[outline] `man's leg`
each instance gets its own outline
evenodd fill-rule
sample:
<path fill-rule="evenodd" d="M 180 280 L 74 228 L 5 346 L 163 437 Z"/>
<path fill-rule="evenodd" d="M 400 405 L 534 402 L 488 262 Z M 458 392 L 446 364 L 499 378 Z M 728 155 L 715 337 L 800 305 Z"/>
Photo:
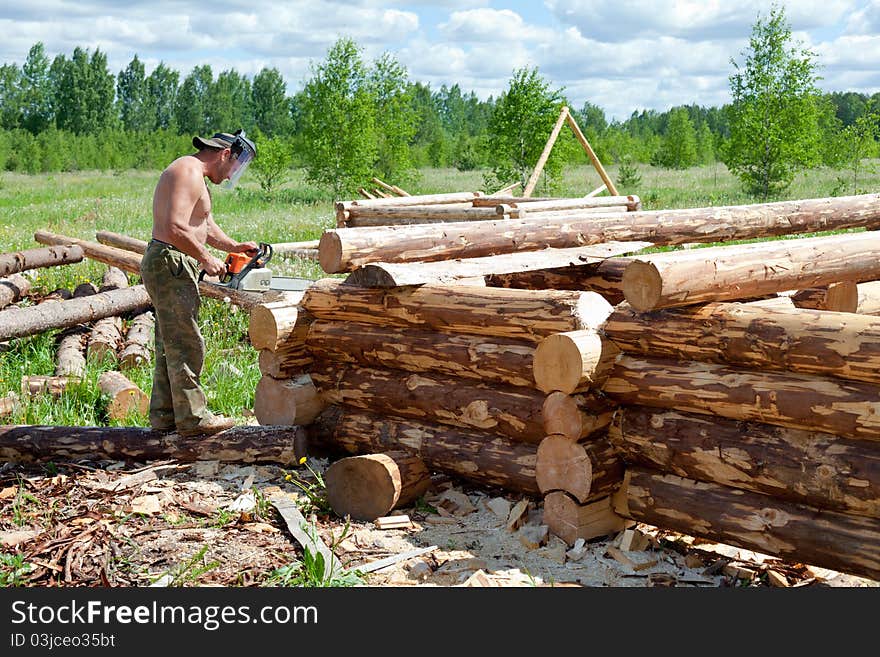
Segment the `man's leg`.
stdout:
<path fill-rule="evenodd" d="M 157 430 L 175 430 L 175 420 L 171 385 L 168 374 L 167 364 L 161 330 L 157 321 L 154 326 L 155 338 L 155 361 L 149 411 L 149 418 L 151 427 Z"/>

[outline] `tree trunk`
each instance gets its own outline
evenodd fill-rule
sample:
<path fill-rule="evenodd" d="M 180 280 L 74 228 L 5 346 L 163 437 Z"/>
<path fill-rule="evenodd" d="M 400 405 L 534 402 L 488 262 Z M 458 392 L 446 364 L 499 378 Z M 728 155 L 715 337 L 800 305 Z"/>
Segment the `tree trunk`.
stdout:
<path fill-rule="evenodd" d="M 108 246 L 75 238 L 54 234 L 47 231 L 37 231 L 34 235 L 35 241 L 46 244 L 75 244 L 81 246 L 86 257 L 115 266 L 125 271 L 140 275 L 141 255 L 134 252 Z M 264 297 L 258 293 L 244 292 L 225 287 L 204 280 L 198 283 L 200 293 L 204 296 L 224 301 L 226 300 L 248 311 L 256 304 L 264 301 Z"/>
<path fill-rule="evenodd" d="M 713 415 L 739 420 L 754 421 L 804 430 L 824 432 L 847 437 L 880 440 L 880 424 L 878 420 L 878 389 L 876 385 L 802 374 L 759 372 L 707 363 L 670 361 L 622 356 L 603 389 L 608 396 L 625 405 L 640 405 Z"/>
<path fill-rule="evenodd" d="M 346 285 L 338 279 L 326 278 L 315 282 L 305 293 L 301 306 L 316 318 L 338 321 L 350 321 L 391 326 L 414 327 L 452 332 L 530 340 L 535 343 L 550 334 L 580 329 L 595 328 L 602 324 L 611 312 L 611 305 L 598 294 L 589 292 L 543 290 L 520 290 L 458 286 L 425 286 L 410 288 L 373 289 Z"/>
<path fill-rule="evenodd" d="M 56 355 L 55 376 L 80 377 L 84 376 L 86 367 L 86 360 L 85 353 L 87 337 L 87 330 L 79 326 L 74 326 L 60 333 Z"/>
<path fill-rule="evenodd" d="M 279 348 L 287 342 L 304 343 L 309 325 L 314 319 L 300 307 L 304 293 L 301 291 L 285 293 L 281 299 L 257 304 L 251 308 L 249 316 L 249 324 L 248 333 L 251 344 L 256 350 L 266 349 L 273 351 Z"/>
<path fill-rule="evenodd" d="M 109 356 L 115 364 L 117 351 L 122 343 L 123 339 L 123 321 L 120 315 L 101 319 L 95 322 L 88 336 L 87 355 L 88 359 L 100 362 Z"/>
<path fill-rule="evenodd" d="M 744 299 L 796 289 L 824 286 L 843 281 L 873 280 L 880 277 L 880 262 L 877 257 L 880 247 L 880 233 L 862 232 L 830 236 L 765 242 L 645 255 L 632 258 L 623 275 L 622 288 L 627 302 L 637 310 L 644 311 L 716 301 Z"/>
<path fill-rule="evenodd" d="M 829 434 L 779 427 L 761 423 L 749 423 L 644 407 L 630 406 L 619 409 L 609 433 L 611 442 L 626 462 L 661 472 L 748 490 L 796 503 L 843 512 L 880 518 L 880 452 L 874 442 L 850 439 Z"/>
<path fill-rule="evenodd" d="M 782 307 L 770 307 L 761 303 L 712 303 L 697 307 L 657 311 L 641 314 L 624 304 L 617 306 L 602 329 L 605 335 L 625 352 L 652 357 L 725 363 L 755 370 L 791 371 L 880 384 L 880 318 L 868 316 Z"/>
<path fill-rule="evenodd" d="M 542 439 L 537 449 L 536 480 L 541 493 L 546 494 L 552 491 L 559 490 L 568 493 L 581 504 L 607 496 L 619 487 L 623 480 L 624 469 L 622 460 L 605 436 L 598 436 L 593 440 L 574 442 L 559 434 L 553 434 Z"/>
<path fill-rule="evenodd" d="M 402 374 L 398 371 L 353 367 L 335 363 L 323 363 L 314 367 L 310 375 L 322 396 L 329 402 L 379 414 L 449 425 L 501 435 L 514 440 L 537 444 L 544 436 L 541 409 L 544 397 L 536 391 L 521 387 L 481 384 L 453 377 L 418 374 Z"/>
<path fill-rule="evenodd" d="M 588 541 L 597 538 L 610 536 L 635 523 L 615 513 L 612 504 L 612 497 L 608 496 L 582 505 L 573 497 L 562 491 L 552 491 L 544 497 L 543 522 L 548 525 L 551 532 L 571 546 L 580 538 Z"/>
<path fill-rule="evenodd" d="M 119 367 L 124 370 L 132 369 L 136 367 L 150 364 L 154 341 L 155 319 L 152 311 L 146 311 L 135 316 L 130 322 L 122 348 L 119 354 Z"/>
<path fill-rule="evenodd" d="M 0 279 L 0 309 L 18 301 L 28 294 L 31 288 L 31 283 L 29 279 L 19 274 L 14 274 L 8 277 Z"/>
<path fill-rule="evenodd" d="M 610 257 L 635 252 L 650 246 L 650 242 L 610 242 L 590 246 L 565 249 L 545 249 L 538 251 L 492 255 L 468 259 L 457 259 L 453 261 L 402 263 L 377 262 L 359 267 L 348 276 L 345 283 L 365 287 L 401 287 L 409 285 L 433 285 L 462 284 L 465 280 L 470 284 L 485 285 L 487 277 L 533 270 L 537 271 L 568 266 L 574 263 L 593 264 L 597 266 Z"/>
<path fill-rule="evenodd" d="M 57 375 L 53 376 L 41 375 L 23 375 L 21 381 L 21 391 L 22 395 L 32 397 L 47 394 L 54 397 L 58 397 L 64 393 L 70 384 L 76 381 L 74 377 Z"/>
<path fill-rule="evenodd" d="M 566 210 L 606 208 L 613 207 L 617 212 L 619 208 L 629 211 L 641 210 L 640 198 L 636 195 L 617 196 L 557 198 L 541 200 L 518 199 L 514 198 L 508 201 L 500 201 L 495 210 L 498 215 L 508 214 L 513 218 L 519 218 L 539 212 Z"/>
<path fill-rule="evenodd" d="M 245 463 L 277 463 L 285 466 L 298 464 L 302 454 L 296 453 L 294 447 L 303 445 L 303 427 L 275 426 L 239 426 L 211 435 L 184 437 L 137 427 L 99 427 L 9 425 L 0 427 L 0 460 L 25 463 L 48 460 L 58 462 L 63 459 L 99 459 L 147 461 L 151 460 L 172 459 L 187 462 L 202 460 Z"/>
<path fill-rule="evenodd" d="M 495 254 L 537 250 L 549 247 L 565 248 L 611 241 L 649 240 L 658 245 L 672 245 L 693 242 L 716 242 L 861 227 L 880 228 L 880 194 L 867 194 L 856 196 L 812 199 L 736 206 L 632 212 L 597 215 L 563 222 L 558 219 L 519 219 L 350 229 L 344 228 L 325 231 L 319 242 L 319 260 L 326 273 L 344 272 L 372 262 L 405 262 L 477 257 Z"/>
<path fill-rule="evenodd" d="M 448 193 L 416 195 L 369 200 L 363 200 L 359 199 L 345 202 L 339 202 L 335 205 L 337 210 L 349 210 L 354 207 L 359 209 L 377 207 L 421 205 L 431 205 L 455 203 L 470 202 L 475 198 L 482 196 L 482 192 L 454 192 Z"/>
<path fill-rule="evenodd" d="M 339 459 L 329 466 L 324 475 L 328 502 L 336 515 L 342 518 L 348 516 L 355 520 L 370 521 L 386 515 L 395 508 L 403 508 L 409 506 L 425 493 L 431 485 L 430 473 L 420 458 L 404 451 L 393 451 L 382 453 L 352 456 Z"/>
<path fill-rule="evenodd" d="M 600 294 L 613 306 L 624 300 L 622 288 L 622 275 L 629 263 L 626 258 L 612 258 L 598 263 L 593 263 L 507 274 L 493 274 L 485 277 L 484 281 L 487 286 L 494 287 L 541 290 L 546 289 L 591 291 Z"/>
<path fill-rule="evenodd" d="M 435 204 L 431 205 L 362 206 L 353 204 L 348 210 L 348 216 L 346 220 L 346 226 L 353 227 L 393 225 L 399 225 L 417 223 L 425 223 L 431 221 L 469 221 L 493 219 L 498 218 L 495 208 L 476 208 L 469 204 Z"/>
<path fill-rule="evenodd" d="M 256 387 L 254 401 L 254 413 L 260 425 L 283 425 L 287 426 L 298 425 L 302 426 L 307 425 L 325 408 L 328 402 L 321 398 L 311 378 L 307 373 L 294 379 L 280 380 L 265 375 L 261 377 Z"/>
<path fill-rule="evenodd" d="M 131 414 L 146 416 L 149 409 L 149 397 L 119 371 L 104 371 L 100 376 L 98 382 L 100 390 L 108 399 L 106 407 L 108 417 L 112 420 L 123 420 Z"/>
<path fill-rule="evenodd" d="M 304 344 L 292 344 L 274 352 L 268 349 L 260 349 L 258 357 L 258 366 L 261 374 L 276 379 L 292 379 L 306 373 L 313 361 L 313 357 Z"/>
<path fill-rule="evenodd" d="M 82 248 L 75 245 L 69 246 L 55 246 L 32 249 L 8 253 L 0 253 L 0 277 L 6 277 L 26 270 L 77 263 L 83 260 L 84 256 Z"/>
<path fill-rule="evenodd" d="M 81 298 L 76 298 L 45 305 L 39 305 L 21 309 L 8 318 L 0 314 L 0 340 L 29 336 L 55 328 L 66 328 L 77 324 L 88 323 L 107 317 L 111 317 L 130 312 L 141 312 L 151 307 L 151 300 L 142 284 L 128 288 L 113 290 Z"/>
<path fill-rule="evenodd" d="M 805 563 L 873 579 L 880 579 L 880 528 L 874 518 L 844 514 L 783 501 L 776 498 L 716 484 L 697 481 L 637 468 L 627 469 L 627 481 L 614 501 L 618 512 L 634 520 L 697 537 L 724 543 L 778 557 L 790 562 Z"/>
<path fill-rule="evenodd" d="M 571 395 L 561 392 L 551 392 L 542 403 L 542 416 L 545 435 L 560 434 L 574 442 L 587 438 L 609 426 L 615 406 L 608 401 L 603 395 L 594 393 Z"/>
<path fill-rule="evenodd" d="M 534 381 L 531 373 L 534 344 L 528 340 L 451 333 L 394 326 L 350 322 L 317 320 L 310 327 L 306 344 L 309 351 L 317 360 L 365 366 L 453 376 L 502 384 L 534 388 Z"/>
<path fill-rule="evenodd" d="M 145 252 L 148 242 L 128 236 L 108 231 L 96 231 L 96 239 L 99 243 L 121 249 L 141 254 Z"/>
<path fill-rule="evenodd" d="M 533 363 L 534 379 L 539 389 L 546 393 L 558 391 L 568 394 L 593 388 L 599 388 L 607 378 L 620 352 L 618 346 L 594 330 L 582 330 L 555 334 L 547 337 L 536 347 Z"/>
<path fill-rule="evenodd" d="M 331 406 L 322 413 L 309 428 L 310 443 L 326 448 L 330 448 L 354 454 L 382 452 L 390 450 L 404 449 L 420 457 L 428 467 L 480 485 L 496 485 L 512 492 L 538 494 L 535 472 L 537 446 L 490 435 L 480 431 L 466 430 L 435 424 L 398 419 Z"/>

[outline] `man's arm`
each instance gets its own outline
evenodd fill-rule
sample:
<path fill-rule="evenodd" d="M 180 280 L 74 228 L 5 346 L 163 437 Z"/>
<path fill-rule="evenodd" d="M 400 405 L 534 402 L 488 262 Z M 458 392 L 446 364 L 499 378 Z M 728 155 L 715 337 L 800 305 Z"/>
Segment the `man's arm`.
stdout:
<path fill-rule="evenodd" d="M 207 226 L 207 235 L 206 240 L 207 244 L 213 247 L 226 252 L 245 252 L 255 250 L 258 245 L 254 242 L 249 242 L 239 243 L 228 236 L 216 223 L 213 217 L 213 214 L 209 214 L 206 224 Z"/>

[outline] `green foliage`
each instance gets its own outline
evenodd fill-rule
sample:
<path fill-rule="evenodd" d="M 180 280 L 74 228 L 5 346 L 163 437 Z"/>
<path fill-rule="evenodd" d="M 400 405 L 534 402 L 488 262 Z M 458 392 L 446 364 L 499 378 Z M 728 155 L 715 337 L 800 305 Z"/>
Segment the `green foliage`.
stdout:
<path fill-rule="evenodd" d="M 309 548 L 305 547 L 302 561 L 295 561 L 272 571 L 264 582 L 264 586 L 277 587 L 348 587 L 359 586 L 365 583 L 364 574 L 356 570 L 347 570 L 337 573 L 325 572 L 326 567 L 323 556 L 319 553 L 313 555 Z"/>
<path fill-rule="evenodd" d="M 191 557 L 185 562 L 175 567 L 164 573 L 162 577 L 169 577 L 167 586 L 178 587 L 184 586 L 188 583 L 196 584 L 201 576 L 210 571 L 216 568 L 220 565 L 219 561 L 206 562 L 205 556 L 209 547 L 208 545 L 204 545 Z M 159 581 L 161 577 L 155 579 L 154 582 Z"/>
<path fill-rule="evenodd" d="M 195 66 L 192 71 L 186 76 L 176 95 L 174 116 L 177 127 L 182 134 L 198 135 L 207 133 L 212 128 L 206 119 L 207 113 L 208 93 L 213 83 L 213 73 L 210 65 Z"/>
<path fill-rule="evenodd" d="M 295 472 L 285 474 L 285 480 L 291 482 L 305 494 L 306 500 L 298 505 L 303 513 L 307 513 L 316 512 L 324 514 L 332 513 L 332 509 L 327 498 L 326 491 L 326 485 L 321 474 L 313 469 L 306 460 L 304 464 L 313 477 L 311 481 L 301 477 Z"/>
<path fill-rule="evenodd" d="M 489 121 L 489 166 L 492 172 L 484 180 L 485 188 L 498 188 L 517 180 L 525 187 L 550 135 L 565 100 L 560 91 L 551 89 L 548 82 L 539 75 L 537 68 L 523 68 L 515 71 L 507 89 L 498 100 Z M 545 186 L 552 189 L 554 181 L 558 176 L 566 157 L 561 143 L 557 143 L 551 152 L 543 169 Z"/>
<path fill-rule="evenodd" d="M 841 132 L 840 145 L 841 163 L 852 173 L 850 190 L 852 194 L 866 193 L 858 187 L 860 174 L 866 166 L 869 171 L 873 171 L 873 165 L 864 165 L 863 161 L 867 158 L 876 156 L 878 152 L 877 140 L 880 135 L 880 110 L 878 110 L 877 104 L 872 101 L 865 109 L 863 114 Z"/>
<path fill-rule="evenodd" d="M 115 102 L 115 77 L 108 71 L 106 54 L 97 49 L 90 56 L 88 50 L 76 47 L 70 60 L 56 58 L 57 68 L 55 74 L 57 78 L 55 96 L 56 125 L 60 129 L 79 134 L 95 134 L 103 130 L 116 127 L 118 121 Z"/>
<path fill-rule="evenodd" d="M 743 67 L 733 61 L 737 72 L 730 77 L 732 102 L 728 109 L 730 124 L 730 137 L 725 150 L 725 164 L 738 176 L 749 193 L 765 199 L 778 194 L 790 185 L 796 171 L 817 163 L 819 156 L 819 127 L 820 109 L 813 53 L 797 44 L 790 45 L 792 36 L 783 8 L 774 6 L 766 18 L 759 16 L 754 25 Z"/>
<path fill-rule="evenodd" d="M 679 107 L 672 110 L 669 115 L 667 129 L 660 148 L 655 154 L 655 162 L 661 166 L 679 170 L 689 168 L 697 163 L 697 145 L 696 132 L 685 107 Z"/>
<path fill-rule="evenodd" d="M 21 125 L 30 132 L 36 135 L 54 125 L 54 117 L 52 107 L 52 91 L 49 74 L 50 63 L 46 54 L 42 42 L 38 42 L 30 50 L 21 71 Z"/>
<path fill-rule="evenodd" d="M 621 191 L 626 190 L 627 193 L 635 189 L 641 181 L 641 175 L 636 164 L 628 154 L 621 158 L 618 169 L 617 184 Z"/>
<path fill-rule="evenodd" d="M 130 131 L 139 132 L 144 132 L 152 131 L 155 127 L 155 110 L 151 108 L 147 81 L 144 67 L 136 55 L 125 70 L 119 73 L 117 77 L 117 101 L 123 128 Z"/>
<path fill-rule="evenodd" d="M 0 553 L 0 587 L 15 587 L 23 585 L 22 576 L 34 569 L 33 564 L 24 561 L 24 556 L 19 553 L 14 554 L 4 553 Z"/>
<path fill-rule="evenodd" d="M 417 118 L 413 104 L 413 92 L 409 84 L 406 70 L 394 57 L 384 52 L 375 62 L 369 74 L 369 82 L 375 113 L 376 157 L 375 170 L 382 179 L 405 185 L 414 179 L 415 173 L 410 153 L 410 145 L 415 135 Z"/>
<path fill-rule="evenodd" d="M 325 60 L 312 67 L 312 77 L 306 83 L 298 99 L 303 156 L 308 180 L 331 189 L 335 200 L 353 196 L 358 188 L 369 181 L 377 152 L 375 108 L 369 82 L 369 73 L 355 42 L 348 38 L 340 38 L 330 49 Z"/>
<path fill-rule="evenodd" d="M 262 133 L 270 137 L 280 137 L 289 136 L 293 130 L 293 122 L 291 112 L 291 101 L 286 95 L 285 82 L 277 68 L 263 68 L 254 78 L 251 90 L 255 124 Z"/>
<path fill-rule="evenodd" d="M 250 168 L 260 185 L 261 189 L 270 194 L 276 186 L 284 182 L 291 169 L 293 160 L 293 146 L 291 142 L 283 137 L 264 138 L 259 131 L 255 135 L 255 141 L 259 153 L 252 163 Z"/>

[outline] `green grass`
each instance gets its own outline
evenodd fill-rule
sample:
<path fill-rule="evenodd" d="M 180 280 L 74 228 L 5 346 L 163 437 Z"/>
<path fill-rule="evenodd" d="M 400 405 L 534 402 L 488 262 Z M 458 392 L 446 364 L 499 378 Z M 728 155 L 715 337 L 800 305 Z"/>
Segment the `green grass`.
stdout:
<path fill-rule="evenodd" d="M 94 241 L 96 231 L 107 230 L 146 240 L 150 239 L 152 192 L 159 172 L 121 171 L 31 175 L 0 173 L 0 253 L 41 246 L 33 240 L 34 231 L 43 230 Z M 306 183 L 301 172 L 296 172 L 270 195 L 262 192 L 253 180 L 247 180 L 232 192 L 212 187 L 214 214 L 219 225 L 234 239 L 271 242 L 316 240 L 326 228 L 336 227 L 333 200 L 327 193 Z M 256 351 L 248 344 L 248 314 L 206 297 L 200 317 L 207 348 L 203 380 L 212 410 L 244 420 L 260 376 Z M 757 202 L 743 192 L 737 180 L 720 164 L 677 171 L 637 164 L 640 181 L 633 189 L 617 189 L 620 194 L 636 194 L 641 198 L 644 210 L 743 204 Z M 19 412 L 1 421 L 12 423 L 90 425 L 147 425 L 146 418 L 137 416 L 111 421 L 105 417 L 97 382 L 100 373 L 115 366 L 112 362 L 89 363 L 84 380 L 59 399 L 40 397 L 23 400 Z M 0 395 L 19 390 L 22 375 L 53 374 L 57 329 L 38 335 L 11 341 L 0 354 Z M 781 200 L 811 198 L 880 191 L 877 161 L 869 163 L 855 187 L 850 172 L 818 169 L 799 175 Z M 44 294 L 60 287 L 70 289 L 87 280 L 99 284 L 106 265 L 87 259 L 80 263 L 31 271 L 35 294 Z M 482 190 L 483 171 L 460 172 L 454 169 L 429 169 L 421 171 L 417 180 L 403 187 L 412 194 Z M 600 186 L 601 180 L 591 165 L 566 168 L 554 196 L 581 196 Z M 277 257 L 269 265 L 277 275 L 317 279 L 325 275 L 315 261 Z M 149 365 L 127 372 L 128 376 L 149 395 L 152 375 Z M 616 182 L 617 166 L 608 166 L 607 173 Z M 548 195 L 539 185 L 534 195 Z"/>

